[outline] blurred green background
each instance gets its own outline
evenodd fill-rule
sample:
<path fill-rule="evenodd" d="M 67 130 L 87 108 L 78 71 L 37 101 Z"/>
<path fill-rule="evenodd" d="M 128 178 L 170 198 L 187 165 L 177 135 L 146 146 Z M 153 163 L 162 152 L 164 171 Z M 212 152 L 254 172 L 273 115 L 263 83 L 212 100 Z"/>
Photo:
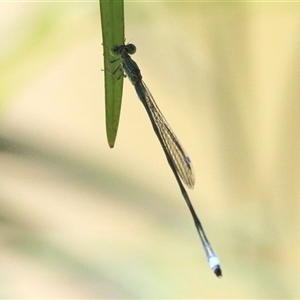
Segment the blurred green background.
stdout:
<path fill-rule="evenodd" d="M 121 119 L 115 149 L 108 148 L 105 134 L 102 45 L 98 2 L 47 2 L 41 3 L 0 3 L 0 95 L 1 113 L 0 136 L 0 219 L 1 241 L 0 295 L 1 299 L 14 298 L 180 299 L 189 298 L 300 298 L 300 233 L 299 216 L 300 132 L 300 3 L 261 3 L 125 2 L 126 41 L 138 46 L 134 57 L 141 69 L 145 81 L 162 111 L 192 159 L 196 176 L 196 187 L 189 194 L 210 239 L 220 258 L 224 275 L 222 279 L 217 279 L 209 268 L 192 220 L 146 114 L 130 82 L 125 78 Z"/>

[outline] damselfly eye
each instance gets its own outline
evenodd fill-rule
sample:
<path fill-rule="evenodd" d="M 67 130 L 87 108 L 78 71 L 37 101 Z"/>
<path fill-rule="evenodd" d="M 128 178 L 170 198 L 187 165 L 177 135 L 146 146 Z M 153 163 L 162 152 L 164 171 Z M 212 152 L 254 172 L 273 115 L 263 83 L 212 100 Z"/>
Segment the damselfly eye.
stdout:
<path fill-rule="evenodd" d="M 135 53 L 136 51 L 136 46 L 132 44 L 129 44 L 125 46 L 128 53 L 129 54 L 131 55 Z"/>
<path fill-rule="evenodd" d="M 111 49 L 110 52 L 111 55 L 115 56 L 120 55 L 122 50 L 123 46 L 114 45 Z"/>

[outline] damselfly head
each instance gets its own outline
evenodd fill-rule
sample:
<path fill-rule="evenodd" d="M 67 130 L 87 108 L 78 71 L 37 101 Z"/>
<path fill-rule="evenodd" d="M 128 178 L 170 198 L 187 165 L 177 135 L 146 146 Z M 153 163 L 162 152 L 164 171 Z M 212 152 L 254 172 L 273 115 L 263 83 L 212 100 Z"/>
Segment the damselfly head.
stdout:
<path fill-rule="evenodd" d="M 115 56 L 122 55 L 123 51 L 124 51 L 130 55 L 134 54 L 136 51 L 136 46 L 132 44 L 129 44 L 125 45 L 114 45 L 111 49 L 110 51 L 111 55 Z"/>

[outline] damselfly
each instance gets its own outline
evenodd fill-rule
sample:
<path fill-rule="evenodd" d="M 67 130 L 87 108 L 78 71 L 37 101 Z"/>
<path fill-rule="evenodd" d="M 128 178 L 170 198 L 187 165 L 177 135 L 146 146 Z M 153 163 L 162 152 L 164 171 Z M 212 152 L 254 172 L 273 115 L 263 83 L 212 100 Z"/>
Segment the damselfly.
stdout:
<path fill-rule="evenodd" d="M 199 220 L 181 180 L 190 188 L 193 188 L 195 181 L 191 160 L 181 145 L 178 139 L 170 127 L 157 105 L 152 95 L 144 82 L 139 68 L 135 61 L 129 56 L 136 52 L 136 47 L 132 44 L 125 45 L 116 45 L 112 47 L 111 52 L 113 56 L 120 56 L 121 60 L 120 68 L 123 73 L 122 75 L 127 76 L 135 88 L 137 94 L 144 106 L 146 110 L 155 132 L 159 140 L 170 166 L 179 185 L 182 194 L 186 202 L 191 213 L 211 268 L 218 277 L 222 276 L 219 260 L 206 236 L 203 228 Z"/>

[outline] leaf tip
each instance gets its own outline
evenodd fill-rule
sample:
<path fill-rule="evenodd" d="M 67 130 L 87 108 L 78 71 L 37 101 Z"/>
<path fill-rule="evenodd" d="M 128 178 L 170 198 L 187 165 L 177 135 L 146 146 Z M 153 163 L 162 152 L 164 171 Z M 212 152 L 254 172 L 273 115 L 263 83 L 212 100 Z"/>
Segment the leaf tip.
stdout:
<path fill-rule="evenodd" d="M 113 148 L 115 144 L 114 142 L 110 141 L 108 143 L 110 148 Z"/>

